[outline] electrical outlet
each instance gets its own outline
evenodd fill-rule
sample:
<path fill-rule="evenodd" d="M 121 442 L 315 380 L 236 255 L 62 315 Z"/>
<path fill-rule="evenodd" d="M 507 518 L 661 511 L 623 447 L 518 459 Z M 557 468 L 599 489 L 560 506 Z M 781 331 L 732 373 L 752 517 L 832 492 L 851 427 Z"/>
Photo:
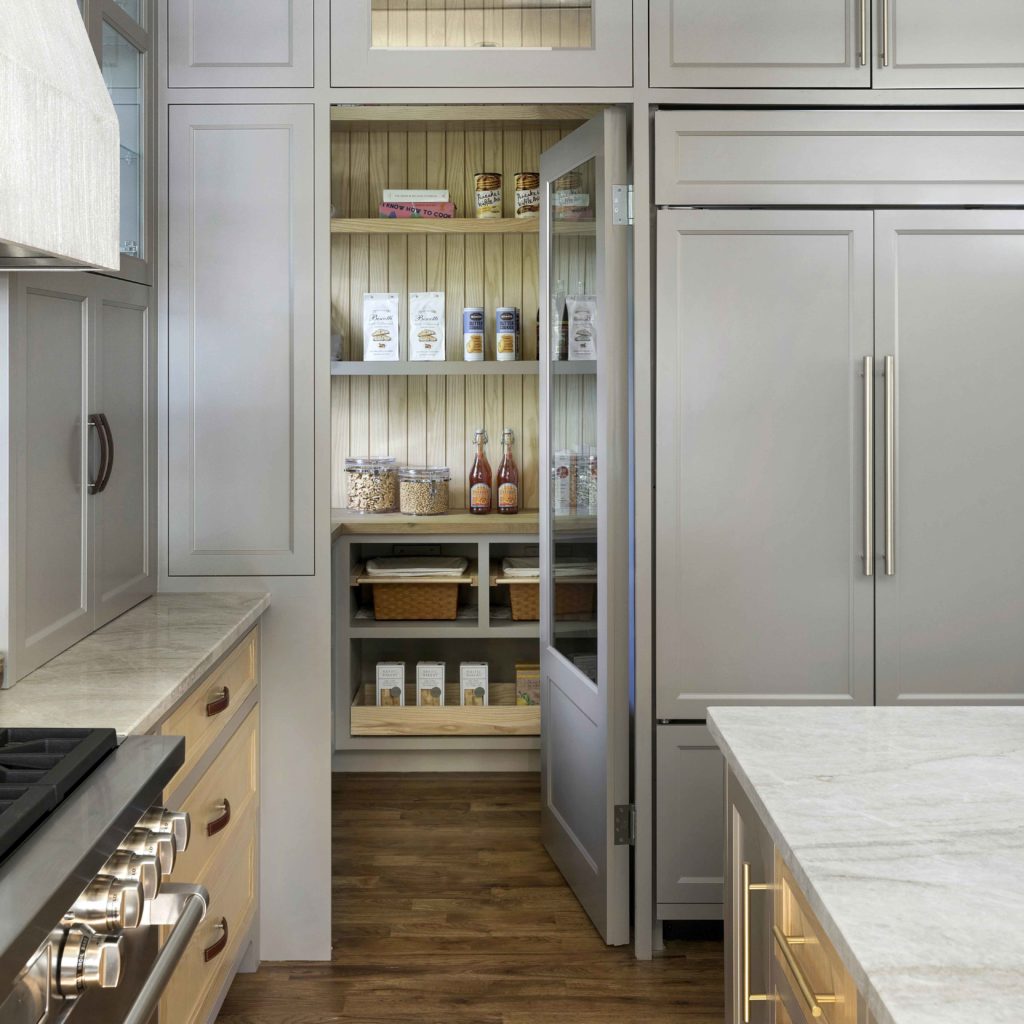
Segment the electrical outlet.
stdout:
<path fill-rule="evenodd" d="M 393 555 L 396 557 L 433 557 L 441 555 L 441 549 L 440 545 L 406 544 L 395 544 L 393 547 Z"/>

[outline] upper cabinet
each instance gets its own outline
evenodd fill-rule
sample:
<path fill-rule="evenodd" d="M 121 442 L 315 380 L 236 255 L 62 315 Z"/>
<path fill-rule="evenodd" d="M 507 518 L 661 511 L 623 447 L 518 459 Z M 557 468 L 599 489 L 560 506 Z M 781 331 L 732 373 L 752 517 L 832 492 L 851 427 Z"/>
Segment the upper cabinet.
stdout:
<path fill-rule="evenodd" d="M 650 0 L 651 85 L 657 87 L 738 87 L 867 88 L 872 84 L 869 54 L 869 0 L 787 0 L 781 4 L 753 0 Z"/>
<path fill-rule="evenodd" d="M 168 87 L 313 87 L 313 0 L 176 0 L 167 5 Z"/>
<path fill-rule="evenodd" d="M 625 0 L 449 0 L 331 0 L 331 85 L 338 87 L 434 87 L 525 88 L 540 86 L 630 86 L 632 82 L 632 4 Z"/>
<path fill-rule="evenodd" d="M 1024 88 L 1024 5 L 1016 0 L 817 0 L 787 0 L 770 4 L 761 0 L 650 0 L 650 76 L 652 87 L 734 88 Z"/>

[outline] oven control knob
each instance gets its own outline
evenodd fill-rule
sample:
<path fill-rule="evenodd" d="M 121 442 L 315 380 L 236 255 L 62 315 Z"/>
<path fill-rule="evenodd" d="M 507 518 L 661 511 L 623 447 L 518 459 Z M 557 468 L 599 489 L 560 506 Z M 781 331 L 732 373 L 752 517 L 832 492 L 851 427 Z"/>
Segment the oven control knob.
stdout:
<path fill-rule="evenodd" d="M 174 836 L 177 854 L 186 851 L 190 837 L 190 819 L 188 813 L 171 811 L 161 807 L 156 807 L 149 810 L 138 822 L 139 827 L 146 828 L 159 833 L 168 833 Z"/>
<path fill-rule="evenodd" d="M 65 923 L 69 925 L 86 925 L 97 931 L 113 932 L 122 929 L 136 928 L 140 924 L 144 900 L 142 885 L 138 880 L 123 880 L 107 875 L 100 875 L 85 889 L 69 912 L 65 916 Z"/>
<path fill-rule="evenodd" d="M 172 872 L 175 860 L 175 845 L 173 837 L 170 833 L 164 833 L 154 832 L 148 829 L 137 827 L 132 830 L 121 844 L 120 849 L 124 851 L 155 857 L 162 876 L 166 877 Z"/>
<path fill-rule="evenodd" d="M 101 874 L 108 875 L 123 881 L 137 881 L 142 885 L 143 898 L 148 901 L 154 899 L 159 893 L 161 877 L 160 869 L 155 855 L 136 854 L 126 850 L 118 850 L 101 869 Z"/>
<path fill-rule="evenodd" d="M 102 935 L 71 929 L 61 950 L 57 977 L 59 992 L 66 997 L 75 997 L 88 989 L 116 987 L 120 981 L 124 964 L 123 940 L 120 936 Z"/>

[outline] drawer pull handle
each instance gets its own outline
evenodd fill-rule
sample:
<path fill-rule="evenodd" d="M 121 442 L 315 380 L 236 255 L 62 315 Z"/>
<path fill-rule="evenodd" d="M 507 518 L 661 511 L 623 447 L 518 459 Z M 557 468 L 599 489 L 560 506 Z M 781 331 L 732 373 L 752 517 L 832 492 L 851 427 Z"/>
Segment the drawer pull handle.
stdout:
<path fill-rule="evenodd" d="M 229 937 L 229 931 L 227 919 L 222 917 L 219 923 L 215 926 L 221 931 L 221 935 L 214 943 L 203 950 L 203 958 L 205 964 L 213 960 L 223 952 L 227 945 Z"/>
<path fill-rule="evenodd" d="M 742 946 L 743 1024 L 750 1024 L 750 1005 L 754 1002 L 767 1002 L 771 998 L 766 994 L 752 994 L 750 990 L 750 934 L 751 930 L 750 917 L 750 893 L 754 891 L 763 892 L 769 891 L 771 887 L 768 883 L 750 883 L 750 862 L 744 862 L 742 866 Z"/>
<path fill-rule="evenodd" d="M 231 819 L 231 807 L 229 799 L 225 798 L 218 806 L 222 810 L 218 817 L 207 823 L 206 828 L 206 833 L 208 837 L 212 837 L 226 828 Z"/>
<path fill-rule="evenodd" d="M 225 711 L 230 706 L 230 690 L 226 685 L 208 701 L 206 705 L 206 713 L 207 717 L 213 717 Z"/>
<path fill-rule="evenodd" d="M 791 949 L 791 945 L 798 944 L 805 940 L 788 937 L 778 925 L 773 925 L 773 931 L 777 947 L 782 957 L 794 978 L 804 1000 L 812 1017 L 817 1018 L 824 1016 L 821 1004 L 834 1004 L 839 1001 L 834 994 L 824 995 L 815 995 L 800 967 Z"/>

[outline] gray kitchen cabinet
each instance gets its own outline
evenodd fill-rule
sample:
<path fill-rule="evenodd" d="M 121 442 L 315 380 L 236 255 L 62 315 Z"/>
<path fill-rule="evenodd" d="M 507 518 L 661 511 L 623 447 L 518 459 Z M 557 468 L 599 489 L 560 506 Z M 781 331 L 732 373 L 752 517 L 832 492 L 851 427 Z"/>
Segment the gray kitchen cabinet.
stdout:
<path fill-rule="evenodd" d="M 656 777 L 666 783 L 658 787 L 656 810 L 656 898 L 658 919 L 709 919 L 721 916 L 724 893 L 724 761 L 720 750 L 704 724 L 687 725 L 659 725 L 656 730 Z"/>
<path fill-rule="evenodd" d="M 1024 698 L 1024 492 L 1019 467 L 1024 438 L 1024 411 L 1019 384 L 1024 375 L 1021 325 L 1024 321 L 1024 211 L 922 210 L 876 212 L 876 363 L 890 357 L 891 413 L 886 405 L 877 429 L 879 473 L 884 474 L 887 450 L 892 449 L 892 488 L 878 480 L 878 548 L 892 557 L 882 561 L 876 580 L 877 703 L 1020 703 Z"/>
<path fill-rule="evenodd" d="M 1018 88 L 1024 86 L 1024 5 L 1015 0 L 881 0 L 878 23 L 875 28 L 875 50 L 874 87 L 879 88 Z"/>
<path fill-rule="evenodd" d="M 865 485 L 863 357 L 873 354 L 872 214 L 868 211 L 662 210 L 658 215 L 656 519 L 656 716 L 663 720 L 703 720 L 709 704 L 754 703 L 870 704 L 873 699 L 873 580 L 864 573 Z"/>
<path fill-rule="evenodd" d="M 313 105 L 276 105 L 171 105 L 169 114 L 168 229 L 168 514 L 170 575 L 304 575 L 313 573 L 313 404 L 314 400 L 313 311 Z"/>
<path fill-rule="evenodd" d="M 729 770 L 725 784 L 726 844 L 728 852 L 724 918 L 725 938 L 726 1024 L 770 1024 L 774 1019 L 774 1000 L 770 997 L 772 966 L 773 885 L 775 877 L 775 857 L 774 844 L 734 774 Z"/>
<path fill-rule="evenodd" d="M 625 87 L 632 85 L 632 3 L 628 0 L 574 0 L 573 4 L 540 0 L 534 3 L 458 0 L 445 4 L 410 4 L 393 0 L 331 0 L 331 85 L 336 87 L 375 88 L 426 86 L 518 89 L 541 86 Z"/>
<path fill-rule="evenodd" d="M 313 0 L 172 0 L 167 6 L 168 87 L 313 87 Z"/>
<path fill-rule="evenodd" d="M 869 12 L 870 0 L 788 0 L 772 3 L 754 0 L 650 0 L 650 78 L 652 87 L 743 87 L 868 88 L 871 84 Z"/>
<path fill-rule="evenodd" d="M 17 274 L 9 278 L 6 313 L 9 327 L 9 475 L 12 495 L 5 585 L 7 669 L 4 682 L 11 684 L 154 591 L 155 375 L 148 321 L 149 288 L 110 278 L 81 274 Z"/>

